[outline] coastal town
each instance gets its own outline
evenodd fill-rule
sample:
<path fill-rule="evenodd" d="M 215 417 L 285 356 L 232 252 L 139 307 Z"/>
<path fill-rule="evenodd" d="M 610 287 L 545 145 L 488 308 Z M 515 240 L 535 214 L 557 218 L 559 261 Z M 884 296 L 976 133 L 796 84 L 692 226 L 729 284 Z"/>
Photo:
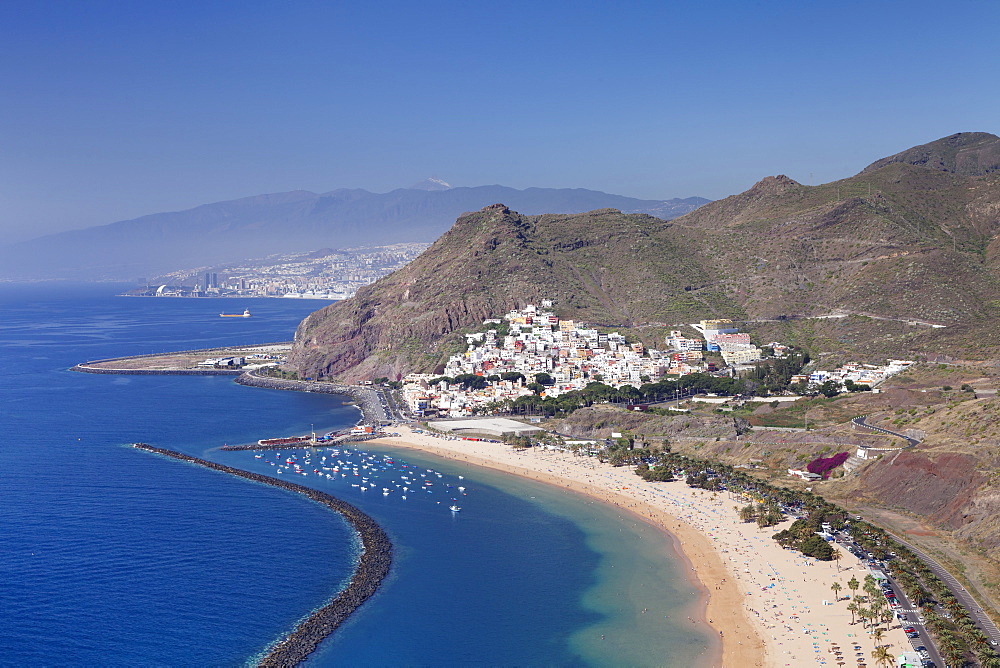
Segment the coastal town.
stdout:
<path fill-rule="evenodd" d="M 466 334 L 466 350 L 449 358 L 441 374 L 411 373 L 402 378 L 402 398 L 410 413 L 418 418 L 433 415 L 464 417 L 489 411 L 491 407 L 532 395 L 551 398 L 585 389 L 595 382 L 615 389 L 638 388 L 665 379 L 679 379 L 696 373 L 732 378 L 747 373 L 766 360 L 789 358 L 794 352 L 790 346 L 774 341 L 759 346 L 730 319 L 710 319 L 691 324 L 692 336 L 685 336 L 681 330 L 669 330 L 662 349 L 647 348 L 640 342 L 629 342 L 620 332 L 604 332 L 580 322 L 557 317 L 551 300 L 543 300 L 539 306 L 529 305 L 483 323 L 484 331 Z M 884 365 L 849 363 L 830 370 L 815 369 L 790 375 L 786 397 L 796 397 L 828 388 L 870 390 L 913 363 L 907 360 L 890 360 Z"/>
<path fill-rule="evenodd" d="M 411 375 L 403 383 L 369 382 L 354 386 L 284 377 L 279 367 L 288 344 L 93 361 L 73 368 L 88 373 L 241 374 L 236 382 L 261 388 L 347 395 L 361 408 L 360 424 L 339 434 L 273 435 L 248 445 L 222 446 L 223 451 L 251 450 L 281 478 L 338 480 L 358 489 L 381 490 L 379 497 L 409 503 L 410 477 L 374 482 L 387 462 L 356 449 L 360 442 L 416 449 L 517 474 L 582 493 L 645 518 L 684 540 L 686 557 L 699 560 L 694 574 L 711 594 L 705 620 L 721 635 L 724 665 L 825 665 L 855 659 L 858 666 L 921 666 L 951 665 L 942 658 L 975 649 L 989 659 L 993 629 L 979 610 L 960 598 L 963 592 L 926 570 L 927 560 L 879 528 L 796 485 L 825 484 L 827 473 L 844 462 L 840 455 L 814 458 L 793 487 L 777 486 L 747 469 L 643 444 L 619 432 L 607 439 L 572 442 L 539 425 L 478 413 L 504 396 L 570 395 L 595 383 L 619 390 L 693 376 L 722 379 L 753 373 L 761 364 L 795 357 L 795 348 L 773 341 L 758 346 L 729 319 L 704 320 L 667 333 L 662 349 L 650 350 L 618 333 L 560 319 L 547 299 L 540 307 L 529 305 L 483 323 L 483 331 L 468 334 L 465 351 L 450 358 L 445 366 L 451 380 Z M 845 364 L 830 370 L 807 368 L 790 375 L 793 387 L 822 393 L 823 387 L 874 393 L 885 380 L 910 368 L 914 362 L 892 359 L 885 365 Z M 217 465 L 174 452 L 137 444 L 143 449 L 213 467 Z M 454 498 L 433 502 L 453 516 L 462 510 Z M 310 635 L 290 646 L 304 653 L 321 635 Z M 948 619 L 971 614 L 969 625 L 954 629 Z M 348 469 L 347 449 L 366 460 Z M 798 400 L 799 396 L 788 390 L 767 400 Z M 840 597 L 839 590 L 860 588 L 862 596 Z M 689 401 L 727 400 L 702 393 Z M 341 619 L 340 607 L 318 616 Z"/>
<path fill-rule="evenodd" d="M 182 297 L 267 297 L 329 300 L 333 301 L 349 298 L 360 288 L 404 266 L 428 247 L 427 243 L 400 243 L 383 246 L 341 249 L 277 255 L 225 265 L 176 271 L 153 279 L 147 285 L 125 292 L 129 296 Z"/>

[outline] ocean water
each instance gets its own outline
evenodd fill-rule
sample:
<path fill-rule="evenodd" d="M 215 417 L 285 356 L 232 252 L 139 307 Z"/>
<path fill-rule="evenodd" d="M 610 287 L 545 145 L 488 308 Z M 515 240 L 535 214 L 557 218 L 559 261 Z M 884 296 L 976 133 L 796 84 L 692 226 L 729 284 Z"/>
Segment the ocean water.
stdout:
<path fill-rule="evenodd" d="M 382 523 L 397 547 L 393 571 L 378 594 L 310 658 L 310 665 L 703 665 L 713 639 L 680 622 L 696 609 L 699 593 L 687 580 L 685 567 L 664 534 L 615 510 L 540 484 L 408 451 L 391 450 L 223 452 L 220 445 L 342 427 L 356 422 L 359 411 L 335 397 L 240 387 L 227 377 L 113 376 L 72 373 L 66 369 L 83 360 L 229 344 L 290 340 L 297 322 L 323 302 L 291 300 L 203 300 L 114 298 L 119 286 L 4 286 L 0 286 L 0 620 L 0 664 L 26 666 L 243 666 L 344 585 L 356 561 L 357 540 L 341 518 L 297 495 L 133 450 L 126 444 L 143 441 L 316 487 L 356 504 Z M 217 312 L 250 307 L 251 319 L 221 319 Z"/>

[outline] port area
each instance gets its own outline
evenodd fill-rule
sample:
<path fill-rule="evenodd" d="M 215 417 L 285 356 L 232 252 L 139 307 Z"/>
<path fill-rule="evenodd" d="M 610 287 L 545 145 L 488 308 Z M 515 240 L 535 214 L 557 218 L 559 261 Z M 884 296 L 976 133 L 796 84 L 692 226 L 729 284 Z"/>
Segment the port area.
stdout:
<path fill-rule="evenodd" d="M 280 342 L 206 349 L 159 353 L 87 361 L 72 367 L 73 371 L 89 373 L 147 375 L 238 375 L 244 372 L 278 364 L 284 360 L 292 346 L 292 342 Z"/>

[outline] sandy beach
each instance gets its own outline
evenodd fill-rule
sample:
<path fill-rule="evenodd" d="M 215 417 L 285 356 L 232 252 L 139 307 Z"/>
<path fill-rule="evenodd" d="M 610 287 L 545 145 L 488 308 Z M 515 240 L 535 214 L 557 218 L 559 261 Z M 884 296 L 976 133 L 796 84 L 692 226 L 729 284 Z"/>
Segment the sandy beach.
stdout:
<path fill-rule="evenodd" d="M 709 624 L 722 641 L 722 655 L 714 657 L 708 665 L 725 667 L 872 666 L 873 639 L 859 624 L 852 624 L 847 583 L 853 576 L 862 582 L 867 571 L 858 559 L 844 549 L 839 564 L 820 561 L 780 547 L 770 536 L 791 523 L 763 529 L 739 520 L 735 503 L 725 494 L 690 488 L 682 482 L 652 483 L 641 480 L 630 467 L 616 468 L 592 458 L 538 448 L 516 450 L 504 444 L 472 441 L 419 433 L 400 425 L 398 437 L 386 437 L 371 442 L 400 447 L 407 447 L 537 480 L 580 493 L 638 515 L 672 535 L 707 597 L 703 618 L 692 618 L 691 624 Z M 906 638 L 897 624 L 882 638 L 894 655 L 910 647 Z M 843 587 L 836 602 L 831 586 L 836 581 Z"/>

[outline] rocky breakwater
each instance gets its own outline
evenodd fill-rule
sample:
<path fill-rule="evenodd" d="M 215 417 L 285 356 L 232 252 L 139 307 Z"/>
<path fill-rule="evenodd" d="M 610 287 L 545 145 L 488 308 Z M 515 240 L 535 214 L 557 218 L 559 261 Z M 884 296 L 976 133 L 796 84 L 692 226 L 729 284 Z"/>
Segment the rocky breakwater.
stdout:
<path fill-rule="evenodd" d="M 244 372 L 234 382 L 243 385 L 269 389 L 346 395 L 355 401 L 363 414 L 363 422 L 367 424 L 379 424 L 391 419 L 379 398 L 377 391 L 372 388 L 327 382 L 290 380 L 259 375 L 253 372 Z"/>
<path fill-rule="evenodd" d="M 317 646 L 348 618 L 350 614 L 374 594 L 389 571 L 392 559 L 392 544 L 385 532 L 373 519 L 354 506 L 321 491 L 275 478 L 227 466 L 171 450 L 159 448 L 143 443 L 134 443 L 134 448 L 195 464 L 256 482 L 270 485 L 300 494 L 341 514 L 356 529 L 362 544 L 362 552 L 357 568 L 347 587 L 331 601 L 300 622 L 293 631 L 270 647 L 258 664 L 262 668 L 299 666 Z"/>

